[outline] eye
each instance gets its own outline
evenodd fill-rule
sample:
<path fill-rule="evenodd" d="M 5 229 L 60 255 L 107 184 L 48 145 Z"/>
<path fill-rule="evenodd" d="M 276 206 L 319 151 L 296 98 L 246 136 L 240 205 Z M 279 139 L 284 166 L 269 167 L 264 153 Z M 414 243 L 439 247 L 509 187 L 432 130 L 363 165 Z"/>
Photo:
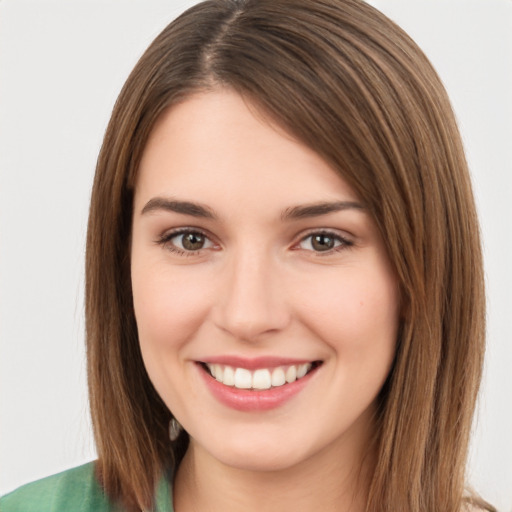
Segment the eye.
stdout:
<path fill-rule="evenodd" d="M 350 241 L 340 236 L 340 235 L 328 232 L 315 232 L 317 233 L 312 233 L 302 239 L 298 245 L 300 249 L 317 252 L 327 252 L 340 250 L 353 245 Z"/>
<path fill-rule="evenodd" d="M 191 232 L 187 233 L 181 234 L 174 237 L 175 241 L 174 243 L 179 243 L 180 247 L 188 251 L 193 251 L 201 249 L 205 247 L 209 241 L 202 233 Z"/>
<path fill-rule="evenodd" d="M 204 249 L 208 249 L 214 247 L 214 243 L 203 233 L 195 230 L 188 229 L 184 230 L 174 231 L 163 235 L 158 242 L 159 244 L 163 245 L 170 250 L 174 252 L 186 254 L 187 253 L 193 253 Z"/>

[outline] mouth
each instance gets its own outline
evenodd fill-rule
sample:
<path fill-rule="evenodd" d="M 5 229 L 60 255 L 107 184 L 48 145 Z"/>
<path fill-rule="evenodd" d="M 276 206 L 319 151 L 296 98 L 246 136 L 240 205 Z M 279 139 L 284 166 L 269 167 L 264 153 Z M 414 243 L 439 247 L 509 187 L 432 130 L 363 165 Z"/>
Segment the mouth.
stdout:
<path fill-rule="evenodd" d="M 266 367 L 251 369 L 222 364 L 201 362 L 199 364 L 208 375 L 223 385 L 237 389 L 249 391 L 260 391 L 269 390 L 282 387 L 291 384 L 302 379 L 318 368 L 323 362 L 318 360 L 316 361 L 285 365 L 265 368 Z"/>

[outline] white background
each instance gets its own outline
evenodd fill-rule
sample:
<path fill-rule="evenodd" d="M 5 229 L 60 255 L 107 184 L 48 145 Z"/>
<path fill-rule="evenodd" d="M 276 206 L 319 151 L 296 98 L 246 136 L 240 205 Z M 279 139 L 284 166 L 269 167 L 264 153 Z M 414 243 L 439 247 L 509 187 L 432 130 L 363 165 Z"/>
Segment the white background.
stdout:
<path fill-rule="evenodd" d="M 154 0 L 0 0 L 0 495 L 21 484 L 95 458 L 87 407 L 83 337 L 83 262 L 88 203 L 96 157 L 113 104 L 123 82 L 143 50 L 169 21 L 194 1 Z M 485 375 L 469 465 L 471 483 L 502 511 L 512 511 L 512 323 L 512 6 L 511 0 L 374 0 L 374 4 L 404 27 L 426 52 L 436 66 L 448 90 L 458 116 L 472 172 L 483 231 L 488 289 L 488 350 Z"/>

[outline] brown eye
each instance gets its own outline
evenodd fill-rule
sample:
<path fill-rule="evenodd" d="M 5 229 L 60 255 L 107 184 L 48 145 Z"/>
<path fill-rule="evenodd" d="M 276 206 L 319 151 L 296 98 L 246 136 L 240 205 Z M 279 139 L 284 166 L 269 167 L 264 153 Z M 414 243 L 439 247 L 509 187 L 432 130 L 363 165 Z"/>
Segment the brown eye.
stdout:
<path fill-rule="evenodd" d="M 206 249 L 210 249 L 215 247 L 215 244 L 204 234 L 198 231 L 188 230 L 182 230 L 172 233 L 172 232 L 161 237 L 158 243 L 172 252 L 183 254 L 189 253 L 190 254 Z"/>
<path fill-rule="evenodd" d="M 332 236 L 321 234 L 311 236 L 311 244 L 312 248 L 316 251 L 326 251 L 334 248 L 335 244 L 335 240 Z"/>
<path fill-rule="evenodd" d="M 181 243 L 182 247 L 186 250 L 191 251 L 199 250 L 203 248 L 205 244 L 206 237 L 200 233 L 189 232 L 191 233 L 181 234 Z"/>
<path fill-rule="evenodd" d="M 334 252 L 354 245 L 350 241 L 337 234 L 326 232 L 317 232 L 309 235 L 302 239 L 299 245 L 300 248 L 306 250 L 318 253 L 326 253 L 331 251 Z"/>

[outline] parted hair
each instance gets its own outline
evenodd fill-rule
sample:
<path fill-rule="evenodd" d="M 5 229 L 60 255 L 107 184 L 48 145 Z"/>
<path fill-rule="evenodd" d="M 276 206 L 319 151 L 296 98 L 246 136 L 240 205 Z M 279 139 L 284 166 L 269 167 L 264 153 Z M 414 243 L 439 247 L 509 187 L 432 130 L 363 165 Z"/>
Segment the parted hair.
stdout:
<path fill-rule="evenodd" d="M 367 500 L 367 512 L 458 512 L 472 506 L 494 510 L 478 498 L 465 498 L 465 469 L 470 431 L 481 375 L 484 351 L 485 311 L 483 275 L 478 223 L 463 147 L 448 97 L 435 71 L 418 46 L 393 22 L 361 0 L 208 0 L 189 9 L 164 29 L 142 56 L 126 82 L 115 105 L 97 163 L 89 216 L 86 258 L 86 330 L 90 403 L 98 455 L 97 472 L 107 494 L 130 510 L 151 507 L 156 482 L 165 471 L 172 474 L 187 447 L 188 435 L 183 432 L 175 443 L 169 440 L 168 427 L 172 414 L 155 391 L 146 372 L 140 352 L 130 283 L 130 239 L 134 190 L 139 162 L 151 130 L 163 112 L 196 93 L 226 87 L 251 100 L 263 113 L 326 160 L 366 204 L 382 236 L 399 283 L 401 298 L 401 321 L 394 365 L 380 394 L 374 446 L 376 461 Z"/>

